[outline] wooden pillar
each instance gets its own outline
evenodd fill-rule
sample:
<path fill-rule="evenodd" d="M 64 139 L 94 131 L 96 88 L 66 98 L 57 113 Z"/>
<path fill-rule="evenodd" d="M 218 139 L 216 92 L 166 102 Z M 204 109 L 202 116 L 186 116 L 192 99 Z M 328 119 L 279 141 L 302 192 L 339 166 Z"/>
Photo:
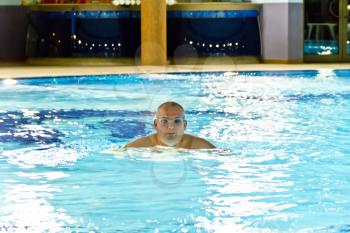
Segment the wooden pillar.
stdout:
<path fill-rule="evenodd" d="M 142 0 L 141 3 L 141 65 L 167 65 L 167 55 L 166 32 L 166 0 Z"/>

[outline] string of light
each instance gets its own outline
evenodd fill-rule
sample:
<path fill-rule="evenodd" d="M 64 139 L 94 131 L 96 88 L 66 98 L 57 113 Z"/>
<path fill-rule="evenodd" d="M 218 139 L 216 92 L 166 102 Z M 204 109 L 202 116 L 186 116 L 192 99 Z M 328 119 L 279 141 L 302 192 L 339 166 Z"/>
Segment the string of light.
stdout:
<path fill-rule="evenodd" d="M 113 0 L 112 3 L 112 4 L 117 6 L 120 5 L 139 5 L 141 4 L 141 0 Z M 168 5 L 172 5 L 176 3 L 176 0 L 166 0 L 167 4 Z"/>

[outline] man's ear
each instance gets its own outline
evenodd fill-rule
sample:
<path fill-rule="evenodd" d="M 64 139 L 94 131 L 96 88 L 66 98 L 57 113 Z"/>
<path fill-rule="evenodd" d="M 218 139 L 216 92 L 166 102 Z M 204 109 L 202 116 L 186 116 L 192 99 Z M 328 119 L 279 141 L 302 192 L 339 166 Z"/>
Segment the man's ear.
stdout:
<path fill-rule="evenodd" d="M 188 128 L 187 127 L 187 120 L 184 120 L 184 129 Z"/>
<path fill-rule="evenodd" d="M 158 120 L 154 119 L 153 124 L 154 129 L 156 129 L 157 125 L 157 121 Z"/>

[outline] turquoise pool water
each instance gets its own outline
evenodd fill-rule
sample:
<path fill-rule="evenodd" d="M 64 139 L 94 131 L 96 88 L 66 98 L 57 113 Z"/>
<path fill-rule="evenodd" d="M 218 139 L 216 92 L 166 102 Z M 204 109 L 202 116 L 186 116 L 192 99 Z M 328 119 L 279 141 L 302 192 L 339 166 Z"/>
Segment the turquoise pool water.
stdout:
<path fill-rule="evenodd" d="M 194 74 L 95 76 L 10 80 L 0 81 L 0 232 L 350 232 L 350 141 L 350 70 L 317 70 L 310 71 L 204 73 Z M 106 149 L 120 147 L 133 138 L 153 132 L 151 124 L 156 106 L 167 100 L 178 101 L 186 108 L 189 125 L 188 132 L 206 138 L 220 148 L 212 150 L 179 150 L 159 148 L 121 150 L 114 154 L 101 153 Z"/>

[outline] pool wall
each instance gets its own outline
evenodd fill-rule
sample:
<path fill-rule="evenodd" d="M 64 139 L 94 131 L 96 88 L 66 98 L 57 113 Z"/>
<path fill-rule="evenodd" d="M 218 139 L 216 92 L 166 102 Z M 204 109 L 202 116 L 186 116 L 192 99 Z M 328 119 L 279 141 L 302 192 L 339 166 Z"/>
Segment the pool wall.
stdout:
<path fill-rule="evenodd" d="M 280 1 L 276 1 L 275 3 L 263 4 L 261 21 L 262 27 L 262 61 L 266 63 L 302 63 L 304 51 L 303 46 L 303 2 L 297 0 L 288 2 Z"/>
<path fill-rule="evenodd" d="M 0 6 L 0 59 L 23 59 L 25 56 L 25 45 L 27 25 L 26 8 L 21 6 L 7 5 Z"/>

